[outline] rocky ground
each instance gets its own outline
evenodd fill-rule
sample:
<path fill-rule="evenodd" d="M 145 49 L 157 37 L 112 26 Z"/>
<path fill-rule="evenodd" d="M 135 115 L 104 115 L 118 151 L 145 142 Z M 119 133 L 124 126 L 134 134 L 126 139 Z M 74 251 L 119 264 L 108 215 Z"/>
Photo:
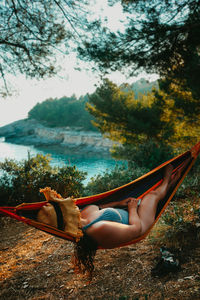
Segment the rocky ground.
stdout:
<path fill-rule="evenodd" d="M 47 234 L 29 227 L 21 223 L 3 218 L 0 234 L 1 238 L 0 243 L 0 300 L 16 300 L 20 299 L 33 300 L 46 299 L 50 300 L 73 299 L 118 299 L 122 300 L 131 299 L 148 299 L 185 300 L 200 299 L 200 244 L 198 239 L 193 245 L 189 245 L 186 252 L 182 253 L 181 270 L 178 272 L 164 274 L 157 276 L 152 276 L 152 270 L 160 259 L 160 245 L 153 244 L 151 240 L 147 239 L 137 244 L 121 248 L 109 250 L 99 250 L 96 256 L 95 269 L 92 281 L 89 282 L 87 277 L 74 274 L 71 265 L 71 255 L 73 248 L 71 243 L 51 236 Z"/>

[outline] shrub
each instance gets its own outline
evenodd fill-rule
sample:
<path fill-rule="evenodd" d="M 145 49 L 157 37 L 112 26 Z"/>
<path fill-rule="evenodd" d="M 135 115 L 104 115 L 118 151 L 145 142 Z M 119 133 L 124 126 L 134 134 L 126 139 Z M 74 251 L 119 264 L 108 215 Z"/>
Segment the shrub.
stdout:
<path fill-rule="evenodd" d="M 183 198 L 197 196 L 200 192 L 200 175 L 199 177 L 200 171 L 200 157 L 199 157 L 194 164 L 189 172 L 185 178 L 183 182 L 177 191 L 176 195 Z"/>
<path fill-rule="evenodd" d="M 128 167 L 124 165 L 122 166 L 117 166 L 111 171 L 107 171 L 102 174 L 104 175 L 98 175 L 92 178 L 86 187 L 84 193 L 86 195 L 91 195 L 100 193 L 116 188 L 129 182 L 141 176 L 146 173 L 147 170 L 143 168 L 139 168 L 136 166 L 132 166 L 132 168 L 126 168 Z"/>
<path fill-rule="evenodd" d="M 130 167 L 137 165 L 138 168 L 145 168 L 149 170 L 153 169 L 154 168 L 173 157 L 174 157 L 175 154 L 172 148 L 169 146 L 161 143 L 159 144 L 150 139 L 144 143 L 138 144 L 137 146 L 132 144 L 122 145 L 124 146 L 114 148 L 113 151 L 113 155 L 114 157 L 127 160 Z"/>
<path fill-rule="evenodd" d="M 197 241 L 200 237 L 200 218 L 199 197 L 200 197 L 199 193 L 192 190 L 187 189 L 183 187 L 185 191 L 183 198 L 178 195 L 173 199 L 169 205 L 153 231 L 150 236 L 150 240 L 155 243 L 160 244 L 164 243 L 167 247 L 178 248 L 181 250 L 193 247 L 196 247 Z"/>
<path fill-rule="evenodd" d="M 17 161 L 13 160 L 6 160 L 2 163 L 0 163 L 1 176 L 0 189 L 0 205 L 17 205 L 23 202 L 35 202 L 44 200 L 44 196 L 39 192 L 40 188 L 48 186 L 54 189 L 64 197 L 72 196 L 79 197 L 83 191 L 83 186 L 82 182 L 85 178 L 85 173 L 77 170 L 75 166 L 53 167 L 50 164 L 50 156 L 37 155 L 36 157 L 28 158 L 28 160 Z"/>

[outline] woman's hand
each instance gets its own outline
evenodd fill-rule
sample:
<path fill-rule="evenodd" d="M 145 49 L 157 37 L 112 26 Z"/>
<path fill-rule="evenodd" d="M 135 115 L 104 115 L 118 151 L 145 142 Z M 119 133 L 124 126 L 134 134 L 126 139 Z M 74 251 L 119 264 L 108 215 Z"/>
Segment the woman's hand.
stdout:
<path fill-rule="evenodd" d="M 129 197 L 120 201 L 116 201 L 109 203 L 99 205 L 99 208 L 102 209 L 110 207 L 128 207 L 129 204 L 131 201 L 130 207 L 131 206 L 135 205 L 132 203 L 133 201 L 135 204 L 135 200 L 138 204 L 138 200 L 137 199 L 132 197 Z M 136 206 L 138 205 L 136 203 Z"/>
<path fill-rule="evenodd" d="M 131 198 L 131 199 L 128 203 L 129 220 L 129 224 L 131 225 L 135 225 L 139 231 L 139 235 L 140 234 L 142 226 L 141 228 L 141 221 L 137 211 L 138 206 L 138 202 L 140 199 Z"/>
<path fill-rule="evenodd" d="M 129 199 L 128 205 L 128 209 L 134 208 L 137 209 L 139 199 L 133 198 L 132 197 L 130 201 Z"/>
<path fill-rule="evenodd" d="M 129 198 L 124 199 L 119 202 L 118 201 L 119 206 L 127 206 L 125 207 L 129 206 L 129 202 L 130 204 L 131 202 L 136 200 L 136 201 L 138 200 L 132 197 L 127 197 Z"/>

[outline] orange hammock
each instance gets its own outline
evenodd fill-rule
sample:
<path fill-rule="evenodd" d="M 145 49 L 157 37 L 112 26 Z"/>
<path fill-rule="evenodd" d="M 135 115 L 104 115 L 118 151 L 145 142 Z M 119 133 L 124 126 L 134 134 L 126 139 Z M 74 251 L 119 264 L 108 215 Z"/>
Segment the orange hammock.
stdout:
<path fill-rule="evenodd" d="M 138 242 L 139 241 L 146 237 L 151 229 L 158 220 L 168 204 L 176 192 L 178 188 L 196 160 L 200 152 L 200 141 L 189 151 L 177 156 L 166 162 L 139 178 L 129 183 L 117 188 L 100 194 L 76 199 L 76 205 L 81 209 L 90 204 L 94 204 L 99 205 L 109 203 L 113 201 L 120 201 L 128 197 L 141 198 L 161 184 L 163 171 L 166 165 L 172 164 L 174 168 L 173 172 L 182 167 L 185 161 L 189 161 L 182 169 L 180 177 L 176 184 L 159 203 L 157 210 L 155 221 L 147 232 L 143 235 L 119 246 L 123 246 Z M 75 242 L 74 238 L 70 236 L 65 232 L 56 228 L 39 222 L 34 219 L 36 216 L 39 209 L 48 202 L 44 201 L 45 202 L 40 202 L 28 204 L 24 203 L 15 207 L 0 207 L 0 213 L 25 223 L 38 229 L 58 237 Z"/>

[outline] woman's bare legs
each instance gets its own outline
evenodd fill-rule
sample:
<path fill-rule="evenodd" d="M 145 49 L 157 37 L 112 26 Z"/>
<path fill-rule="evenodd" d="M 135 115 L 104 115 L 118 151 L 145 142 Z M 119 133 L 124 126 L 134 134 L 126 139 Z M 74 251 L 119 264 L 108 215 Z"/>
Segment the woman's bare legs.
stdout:
<path fill-rule="evenodd" d="M 129 225 L 137 223 L 138 227 L 142 228 L 140 231 L 142 235 L 153 223 L 155 218 L 155 216 L 158 202 L 165 196 L 168 189 L 169 183 L 171 178 L 173 167 L 172 165 L 168 165 L 165 170 L 163 181 L 159 187 L 155 190 L 150 192 L 144 196 L 137 212 L 137 200 L 132 198 L 128 198 L 124 200 L 124 204 L 129 206 Z M 85 208 L 81 213 L 81 221 L 82 227 L 98 217 L 100 213 L 98 206 L 92 205 Z"/>
<path fill-rule="evenodd" d="M 148 194 L 144 196 L 138 210 L 138 214 L 140 218 L 142 226 L 142 234 L 146 232 L 154 222 L 158 203 L 160 200 L 164 198 L 167 192 L 177 181 L 180 177 L 182 171 L 186 166 L 191 158 L 188 158 L 178 170 L 172 175 L 173 168 L 174 167 L 170 164 L 166 166 L 163 181 L 160 186 L 153 191 L 149 192 Z"/>
<path fill-rule="evenodd" d="M 164 176 L 163 181 L 160 186 L 153 191 L 150 192 L 144 196 L 140 205 L 138 209 L 138 214 L 140 218 L 142 227 L 142 234 L 146 232 L 154 222 L 158 203 L 160 200 L 164 198 L 170 186 L 171 186 L 170 181 L 173 169 L 173 167 L 171 164 L 166 167 Z"/>

